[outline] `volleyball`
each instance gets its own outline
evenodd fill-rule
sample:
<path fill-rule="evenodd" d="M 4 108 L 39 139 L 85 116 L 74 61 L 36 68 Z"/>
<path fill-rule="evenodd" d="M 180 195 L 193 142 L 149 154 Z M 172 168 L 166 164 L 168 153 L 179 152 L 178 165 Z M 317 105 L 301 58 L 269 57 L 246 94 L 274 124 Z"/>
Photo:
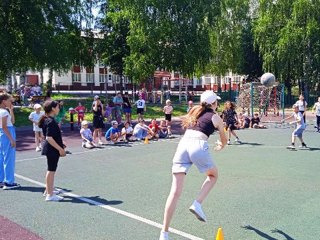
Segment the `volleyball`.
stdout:
<path fill-rule="evenodd" d="M 267 87 L 271 87 L 271 86 L 275 85 L 275 76 L 271 73 L 264 73 L 261 77 L 261 84 Z"/>

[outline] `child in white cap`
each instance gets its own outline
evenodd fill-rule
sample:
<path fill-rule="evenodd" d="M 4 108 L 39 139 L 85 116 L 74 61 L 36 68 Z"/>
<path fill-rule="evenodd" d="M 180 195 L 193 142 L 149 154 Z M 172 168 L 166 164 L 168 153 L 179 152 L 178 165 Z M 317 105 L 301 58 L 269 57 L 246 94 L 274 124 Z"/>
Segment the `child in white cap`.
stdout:
<path fill-rule="evenodd" d="M 93 140 L 92 132 L 88 126 L 88 121 L 84 120 L 81 123 L 81 128 L 80 132 L 82 140 L 82 147 L 87 148 L 91 148 L 96 147 L 96 145 Z"/>
<path fill-rule="evenodd" d="M 172 118 L 173 106 L 171 104 L 171 100 L 167 99 L 166 101 L 166 105 L 164 106 L 163 111 L 165 114 L 165 118 L 168 131 L 168 136 L 169 138 L 172 134 L 171 129 L 171 122 Z"/>
<path fill-rule="evenodd" d="M 33 124 L 33 129 L 35 136 L 36 151 L 39 152 L 41 151 L 41 143 L 43 139 L 43 135 L 42 130 L 38 125 L 40 119 L 44 114 L 43 110 L 42 112 L 41 109 L 41 105 L 39 104 L 35 104 L 34 107 L 34 111 L 30 113 L 29 118 L 29 119 Z"/>
<path fill-rule="evenodd" d="M 208 138 L 218 128 L 220 139 L 214 149 L 217 151 L 223 149 L 227 142 L 227 139 L 225 135 L 223 122 L 219 115 L 215 112 L 217 107 L 217 95 L 211 91 L 205 91 L 201 96 L 201 101 L 200 105 L 195 106 L 191 109 L 182 123 L 182 126 L 187 129 L 184 135 L 180 141 L 173 159 L 172 172 L 172 184 L 170 193 L 167 199 L 164 214 L 163 226 L 160 235 L 159 240 L 169 240 L 168 234 L 169 226 L 179 198 L 181 194 L 186 174 L 193 164 L 197 167 L 200 173 L 205 173 L 206 177 L 205 181 L 203 183 L 199 193 L 189 209 L 200 221 L 206 221 L 206 217 L 202 209 L 202 203 L 213 187 L 217 180 L 218 171 L 215 165 L 209 149 Z"/>

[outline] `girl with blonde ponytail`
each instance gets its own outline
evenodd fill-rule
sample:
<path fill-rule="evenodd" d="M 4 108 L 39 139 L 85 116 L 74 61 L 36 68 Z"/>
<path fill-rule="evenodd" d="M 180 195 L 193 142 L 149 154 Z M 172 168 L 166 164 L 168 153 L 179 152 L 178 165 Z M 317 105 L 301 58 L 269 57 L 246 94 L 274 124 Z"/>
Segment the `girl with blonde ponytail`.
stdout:
<path fill-rule="evenodd" d="M 201 206 L 202 203 L 213 187 L 217 180 L 218 172 L 211 155 L 209 151 L 208 138 L 217 128 L 220 136 L 220 140 L 214 150 L 218 151 L 224 148 L 227 142 L 227 139 L 224 133 L 223 121 L 216 112 L 218 96 L 213 91 L 205 91 L 201 96 L 200 101 L 200 105 L 192 107 L 183 121 L 182 126 L 187 130 L 180 141 L 173 159 L 172 174 L 172 183 L 171 190 L 166 202 L 164 214 L 163 226 L 160 235 L 159 240 L 169 240 L 168 231 L 170 223 L 176 208 L 177 202 L 182 192 L 185 177 L 188 171 L 193 164 L 197 167 L 200 173 L 205 173 L 206 177 L 198 195 L 192 204 L 189 209 L 199 220 L 205 222 L 206 218 Z"/>

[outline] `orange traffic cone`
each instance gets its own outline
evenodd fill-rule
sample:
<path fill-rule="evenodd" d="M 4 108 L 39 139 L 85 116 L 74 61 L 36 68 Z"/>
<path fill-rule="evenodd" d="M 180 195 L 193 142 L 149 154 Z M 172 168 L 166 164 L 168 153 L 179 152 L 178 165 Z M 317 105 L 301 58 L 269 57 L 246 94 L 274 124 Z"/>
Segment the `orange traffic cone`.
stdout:
<path fill-rule="evenodd" d="M 146 137 L 144 142 L 145 144 L 149 144 L 149 139 Z"/>
<path fill-rule="evenodd" d="M 224 240 L 223 232 L 221 227 L 217 229 L 219 230 L 218 231 L 216 236 L 216 240 Z"/>

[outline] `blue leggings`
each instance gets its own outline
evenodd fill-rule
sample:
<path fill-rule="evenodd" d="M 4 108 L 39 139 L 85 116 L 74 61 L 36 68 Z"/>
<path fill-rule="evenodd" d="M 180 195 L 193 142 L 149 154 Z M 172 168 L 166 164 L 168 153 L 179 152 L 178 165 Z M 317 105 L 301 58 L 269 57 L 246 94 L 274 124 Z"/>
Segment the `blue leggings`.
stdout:
<path fill-rule="evenodd" d="M 2 128 L 0 128 L 0 182 L 5 182 L 10 184 L 14 184 L 15 160 L 16 148 L 12 148 L 10 142 L 10 141 L 6 134 L 4 133 Z M 15 129 L 14 127 L 8 127 L 8 129 L 10 133 L 14 140 L 16 140 L 16 136 Z"/>

